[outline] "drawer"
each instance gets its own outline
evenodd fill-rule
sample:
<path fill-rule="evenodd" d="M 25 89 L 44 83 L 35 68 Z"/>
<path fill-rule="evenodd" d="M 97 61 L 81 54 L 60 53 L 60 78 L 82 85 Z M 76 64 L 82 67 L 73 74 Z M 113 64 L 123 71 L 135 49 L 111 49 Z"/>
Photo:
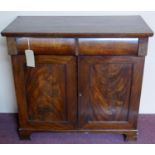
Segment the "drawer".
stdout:
<path fill-rule="evenodd" d="M 75 51 L 75 40 L 72 38 L 16 38 L 16 41 L 18 54 L 24 54 L 26 48 L 27 50 L 28 48 L 28 40 L 29 42 L 30 49 L 32 49 L 33 50 L 35 54 L 42 54 L 46 55 L 46 54 L 63 55 L 74 55 Z"/>
<path fill-rule="evenodd" d="M 79 41 L 79 54 L 82 55 L 137 55 L 138 49 L 138 38 L 80 38 Z"/>

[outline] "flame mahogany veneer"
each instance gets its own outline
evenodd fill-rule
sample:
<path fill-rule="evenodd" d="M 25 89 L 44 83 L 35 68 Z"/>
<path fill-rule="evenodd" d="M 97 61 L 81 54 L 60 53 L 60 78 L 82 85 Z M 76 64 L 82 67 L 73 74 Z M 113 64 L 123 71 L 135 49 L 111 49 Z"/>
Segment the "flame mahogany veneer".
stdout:
<path fill-rule="evenodd" d="M 29 138 L 32 132 L 48 131 L 57 132 L 107 132 L 123 134 L 127 140 L 135 140 L 138 132 L 137 127 L 137 122 L 140 98 L 145 57 L 147 52 L 148 37 L 153 35 L 152 31 L 146 24 L 140 16 L 132 16 L 78 17 L 69 17 L 18 17 L 7 27 L 3 30 L 2 35 L 7 37 L 8 52 L 11 56 L 18 107 L 19 117 L 19 134 L 21 139 Z M 28 39 L 29 41 L 29 48 L 34 51 L 36 67 L 26 67 L 25 51 L 28 47 Z"/>

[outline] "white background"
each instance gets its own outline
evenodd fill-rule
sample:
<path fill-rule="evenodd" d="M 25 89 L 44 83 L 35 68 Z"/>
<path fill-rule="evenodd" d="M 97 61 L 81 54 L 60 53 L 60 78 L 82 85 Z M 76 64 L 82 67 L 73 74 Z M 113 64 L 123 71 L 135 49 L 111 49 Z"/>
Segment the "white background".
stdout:
<path fill-rule="evenodd" d="M 11 65 L 10 58 L 7 53 L 7 50 L 6 41 L 4 37 L 0 37 L 0 112 L 3 113 L 12 113 L 17 112 L 17 107 L 15 95 L 13 79 Z M 143 84 L 142 91 L 140 109 L 140 113 L 155 113 L 155 102 L 154 104 L 155 98 L 155 37 L 153 37 L 149 39 L 149 43 L 148 54 L 146 58 L 145 65 Z M 108 12 L 110 11 L 104 12 L 90 12 L 86 11 L 76 12 L 70 12 L 72 11 L 64 12 L 60 11 L 54 12 L 35 12 L 33 11 L 29 12 L 19 11 L 17 12 L 0 12 L 0 31 L 1 31 L 13 20 L 18 16 L 25 15 L 141 15 L 154 32 L 155 30 L 155 12 L 135 12 L 137 11 L 131 12 L 124 11 L 117 12 L 119 11 Z"/>

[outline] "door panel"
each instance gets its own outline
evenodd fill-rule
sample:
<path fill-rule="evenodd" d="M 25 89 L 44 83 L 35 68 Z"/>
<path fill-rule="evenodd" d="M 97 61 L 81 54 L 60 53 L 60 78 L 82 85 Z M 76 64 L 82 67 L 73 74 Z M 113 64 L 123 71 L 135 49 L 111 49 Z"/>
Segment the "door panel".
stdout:
<path fill-rule="evenodd" d="M 32 128 L 34 129 L 38 127 L 41 129 L 56 129 L 54 130 L 72 129 L 75 127 L 77 114 L 77 95 L 76 84 L 77 86 L 76 79 L 76 58 L 71 56 L 62 56 L 64 57 L 56 56 L 35 56 L 36 67 L 32 68 L 33 67 L 27 67 L 25 63 L 25 57 L 23 56 L 13 57 L 14 65 L 16 64 L 15 74 L 16 74 L 15 78 L 18 78 L 16 85 L 19 85 L 18 81 L 24 82 L 25 88 L 22 88 L 22 86 L 18 86 L 16 87 L 20 87 L 18 91 L 22 92 L 22 95 L 18 95 L 19 93 L 17 92 L 17 99 L 22 97 L 23 103 L 19 102 L 19 110 L 22 109 L 21 117 L 25 117 L 27 121 L 25 123 L 21 121 L 22 126 L 26 126 L 26 128 Z M 18 77 L 17 76 L 18 73 Z"/>
<path fill-rule="evenodd" d="M 36 68 L 30 68 L 25 67 L 25 73 L 26 77 L 25 82 L 26 82 L 26 86 L 28 109 L 29 118 L 32 120 L 37 121 L 48 121 L 46 122 L 55 121 L 66 121 L 67 119 L 66 98 L 66 93 L 65 95 L 66 89 L 66 83 L 67 85 L 66 78 L 66 74 L 65 69 L 66 71 L 66 65 L 62 64 L 38 64 Z"/>
<path fill-rule="evenodd" d="M 134 85 L 133 80 L 134 76 L 139 72 L 138 70 L 139 66 L 143 65 L 143 58 L 129 57 L 90 57 L 85 56 L 80 57 L 79 64 L 79 117 L 79 123 L 81 128 L 95 128 L 99 129 L 110 128 L 131 128 L 134 126 L 131 122 L 131 114 L 129 113 L 129 109 L 135 106 L 130 103 L 132 85 Z M 136 100 L 134 104 L 139 104 Z M 132 93 L 136 93 L 134 90 Z"/>
<path fill-rule="evenodd" d="M 104 63 L 102 64 L 97 64 L 91 65 L 89 69 L 90 75 L 89 74 L 90 80 L 89 79 L 90 94 L 90 98 L 89 104 L 91 104 L 92 110 L 93 115 L 91 119 L 93 121 L 126 121 L 127 119 L 127 113 L 124 113 L 124 109 L 128 109 L 128 105 L 130 90 L 131 79 L 132 69 L 132 64 L 119 64 L 115 63 L 111 64 Z"/>

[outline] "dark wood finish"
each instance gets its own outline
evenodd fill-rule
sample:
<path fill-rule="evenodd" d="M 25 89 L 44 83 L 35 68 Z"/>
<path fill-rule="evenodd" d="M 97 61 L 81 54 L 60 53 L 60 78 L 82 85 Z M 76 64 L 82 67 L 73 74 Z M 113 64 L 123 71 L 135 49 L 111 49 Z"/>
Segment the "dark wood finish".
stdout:
<path fill-rule="evenodd" d="M 137 122 L 136 117 L 133 118 L 133 113 L 137 114 L 137 106 L 139 105 L 140 91 L 141 79 L 143 71 L 144 58 L 136 57 L 92 57 L 84 56 L 80 57 L 79 66 L 79 118 L 80 127 L 86 129 L 106 129 L 104 128 L 113 129 L 136 129 L 135 122 Z M 135 109 L 136 107 L 136 112 L 132 110 Z"/>
<path fill-rule="evenodd" d="M 32 131 L 30 130 L 24 130 L 20 129 L 22 130 L 19 129 L 18 133 L 19 131 L 19 136 L 21 140 L 30 140 L 31 138 Z"/>
<path fill-rule="evenodd" d="M 32 132 L 43 131 L 62 132 L 93 132 L 118 133 L 124 135 L 125 140 L 136 140 L 138 132 L 137 126 L 137 122 L 142 82 L 144 64 L 145 56 L 147 53 L 148 37 L 154 35 L 151 30 L 139 16 L 117 16 L 112 17 L 19 17 L 8 26 L 1 34 L 7 36 L 8 50 L 12 60 L 13 69 L 19 116 L 19 135 L 21 139 L 26 139 L 30 138 Z M 26 66 L 24 50 L 28 48 L 27 39 L 30 41 L 30 48 L 34 51 L 36 67 L 32 68 Z"/>
<path fill-rule="evenodd" d="M 152 30 L 147 26 L 143 19 L 139 16 L 75 16 L 77 17 L 71 16 L 56 16 L 52 17 L 48 16 L 47 17 L 43 16 L 39 16 L 35 17 L 31 16 L 27 16 L 22 17 L 21 15 L 21 17 L 17 17 L 7 28 L 2 31 L 2 35 L 5 36 L 16 36 L 24 37 L 22 36 L 35 37 L 33 36 L 40 37 L 92 37 L 145 37 L 152 36 L 153 34 Z"/>
<path fill-rule="evenodd" d="M 133 132 L 133 133 L 124 134 L 124 140 L 127 141 L 136 141 L 137 139 L 138 133 L 137 132 Z"/>
<path fill-rule="evenodd" d="M 28 49 L 28 39 L 29 41 L 30 49 L 32 49 L 33 50 L 35 54 L 44 54 L 63 55 L 74 55 L 75 53 L 75 39 L 71 38 L 18 38 L 16 39 L 17 45 L 17 49 L 19 54 L 25 54 L 25 49 Z"/>
<path fill-rule="evenodd" d="M 147 54 L 148 42 L 148 38 L 140 38 L 139 41 L 139 47 L 138 52 L 138 56 L 146 56 Z"/>
<path fill-rule="evenodd" d="M 7 40 L 8 54 L 12 55 L 16 55 L 17 53 L 16 40 L 16 38 L 12 37 L 8 37 Z"/>
<path fill-rule="evenodd" d="M 39 127 L 45 129 L 62 130 L 73 129 L 76 124 L 77 115 L 76 112 L 77 107 L 76 100 L 76 63 L 75 58 L 71 56 L 62 57 L 54 56 L 47 56 L 42 55 L 42 56 L 35 56 L 36 62 L 36 68 L 26 67 L 25 60 L 24 56 L 12 56 L 13 69 L 14 73 L 15 82 L 17 99 L 19 110 L 20 123 L 20 127 L 23 133 L 25 129 L 36 129 Z"/>
<path fill-rule="evenodd" d="M 83 38 L 81 39 L 80 37 L 79 42 L 79 54 L 82 55 L 137 55 L 138 43 L 138 38 Z"/>

